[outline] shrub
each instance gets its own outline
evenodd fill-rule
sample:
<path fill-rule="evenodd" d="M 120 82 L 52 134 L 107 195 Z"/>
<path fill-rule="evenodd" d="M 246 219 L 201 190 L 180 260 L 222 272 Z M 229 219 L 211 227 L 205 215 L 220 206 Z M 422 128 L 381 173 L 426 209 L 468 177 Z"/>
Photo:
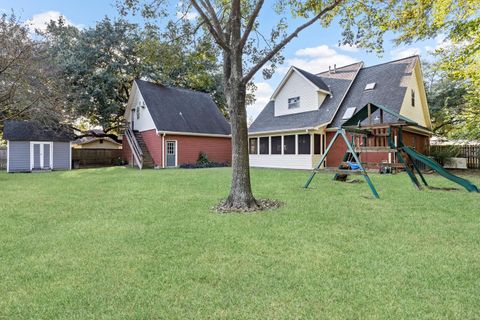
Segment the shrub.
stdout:
<path fill-rule="evenodd" d="M 196 163 L 193 164 L 191 163 L 184 164 L 180 165 L 180 168 L 192 169 L 199 168 L 205 168 L 222 167 L 226 167 L 230 165 L 227 162 L 223 163 L 214 162 L 209 160 L 207 154 L 203 152 L 200 152 Z"/>
<path fill-rule="evenodd" d="M 449 163 L 451 157 L 452 158 L 457 157 L 460 153 L 461 149 L 457 146 L 437 146 L 435 147 L 431 147 L 430 154 L 430 156 L 434 158 L 435 162 L 436 161 L 443 166 Z"/>

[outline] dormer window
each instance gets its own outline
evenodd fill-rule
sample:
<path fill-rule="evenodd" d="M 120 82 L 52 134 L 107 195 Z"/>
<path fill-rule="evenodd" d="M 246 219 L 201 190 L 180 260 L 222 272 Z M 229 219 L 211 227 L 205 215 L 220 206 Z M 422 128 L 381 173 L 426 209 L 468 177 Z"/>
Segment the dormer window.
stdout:
<path fill-rule="evenodd" d="M 288 109 L 292 109 L 299 108 L 300 106 L 300 97 L 293 97 L 288 99 Z"/>
<path fill-rule="evenodd" d="M 357 107 L 350 107 L 349 109 L 348 107 L 344 114 L 342 118 L 342 120 L 347 120 L 351 118 L 355 112 L 356 108 Z"/>
<path fill-rule="evenodd" d="M 415 107 L 415 91 L 413 88 L 411 91 L 411 106 L 414 107 Z"/>
<path fill-rule="evenodd" d="M 375 88 L 376 84 L 377 83 L 368 83 L 365 87 L 365 91 L 369 90 L 373 90 Z"/>

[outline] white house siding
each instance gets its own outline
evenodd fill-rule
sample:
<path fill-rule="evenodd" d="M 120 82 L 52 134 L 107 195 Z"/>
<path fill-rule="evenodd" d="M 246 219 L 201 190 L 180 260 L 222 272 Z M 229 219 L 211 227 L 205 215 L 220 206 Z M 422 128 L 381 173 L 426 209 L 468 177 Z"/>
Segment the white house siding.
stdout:
<path fill-rule="evenodd" d="M 303 112 L 316 110 L 320 107 L 320 102 L 324 100 L 325 94 L 319 93 L 312 83 L 311 83 L 296 71 L 292 71 L 285 83 L 274 99 L 275 101 L 275 116 L 278 116 Z M 300 97 L 300 108 L 288 109 L 288 98 Z"/>
<path fill-rule="evenodd" d="M 312 155 L 270 155 L 258 154 L 256 155 L 250 155 L 250 166 L 255 167 L 277 168 L 298 169 L 312 169 Z"/>
<path fill-rule="evenodd" d="M 53 142 L 53 170 L 67 170 L 71 169 L 71 152 L 70 143 L 68 142 Z"/>
<path fill-rule="evenodd" d="M 8 172 L 30 172 L 30 141 L 8 141 L 8 152 L 7 150 L 8 157 L 7 162 L 8 160 Z"/>
<path fill-rule="evenodd" d="M 127 122 L 131 122 L 133 118 L 134 126 L 134 130 L 143 131 L 151 130 L 156 128 L 156 127 L 145 103 L 144 102 L 139 89 L 135 82 L 134 82 L 131 94 L 125 115 Z M 140 111 L 140 117 L 137 120 L 137 107 Z M 133 111 L 131 110 L 136 109 Z"/>

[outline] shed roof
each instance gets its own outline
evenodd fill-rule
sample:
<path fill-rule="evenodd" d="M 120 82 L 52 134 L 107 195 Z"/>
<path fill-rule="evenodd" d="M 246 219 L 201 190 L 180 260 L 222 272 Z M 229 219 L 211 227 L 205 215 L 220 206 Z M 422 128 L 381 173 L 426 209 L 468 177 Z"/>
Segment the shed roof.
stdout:
<path fill-rule="evenodd" d="M 61 125 L 53 126 L 47 126 L 36 121 L 24 121 L 10 120 L 4 122 L 4 129 L 3 136 L 5 140 L 14 141 L 47 141 L 68 142 L 73 141 L 75 137 L 72 130 Z"/>
<path fill-rule="evenodd" d="M 193 133 L 228 135 L 230 134 L 230 126 L 228 122 L 222 114 L 209 94 L 181 88 L 169 87 L 142 80 L 135 80 L 156 127 L 158 131 L 182 132 Z"/>

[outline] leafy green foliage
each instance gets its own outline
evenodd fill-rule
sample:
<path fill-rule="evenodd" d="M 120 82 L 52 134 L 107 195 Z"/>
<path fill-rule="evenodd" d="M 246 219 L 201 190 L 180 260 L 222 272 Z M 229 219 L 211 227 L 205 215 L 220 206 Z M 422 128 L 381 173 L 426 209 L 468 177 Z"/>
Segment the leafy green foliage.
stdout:
<path fill-rule="evenodd" d="M 112 20 L 106 17 L 93 27 L 80 30 L 74 27 L 65 25 L 64 20 L 52 21 L 43 35 L 46 39 L 55 58 L 54 62 L 62 72 L 61 76 L 66 85 L 70 111 L 78 116 L 86 118 L 90 124 L 102 126 L 106 131 L 113 130 L 121 126 L 132 83 L 135 78 L 145 77 L 153 81 L 168 85 L 184 87 L 211 93 L 222 108 L 222 94 L 218 90 L 218 69 L 215 52 L 207 42 L 203 41 L 194 46 L 186 46 L 180 41 L 168 41 L 169 36 L 174 36 L 174 30 L 170 27 L 163 35 L 152 29 L 141 29 L 139 25 L 122 19 Z"/>
<path fill-rule="evenodd" d="M 0 14 L 0 128 L 4 127 L 2 121 L 14 119 L 34 119 L 44 122 L 54 123 L 65 120 L 66 114 L 62 113 L 64 99 L 61 91 L 61 87 L 55 80 L 57 73 L 55 66 L 50 65 L 50 58 L 44 44 L 31 38 L 27 27 L 13 14 Z"/>

